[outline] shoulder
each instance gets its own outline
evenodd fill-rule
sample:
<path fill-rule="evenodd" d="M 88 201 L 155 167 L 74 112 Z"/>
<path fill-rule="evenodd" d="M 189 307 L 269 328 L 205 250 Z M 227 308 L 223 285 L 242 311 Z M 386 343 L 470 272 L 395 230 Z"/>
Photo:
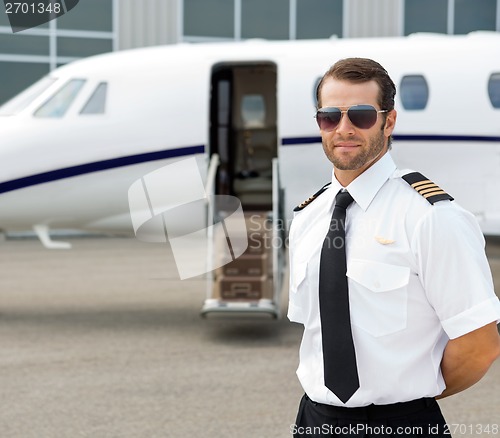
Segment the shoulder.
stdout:
<path fill-rule="evenodd" d="M 384 194 L 382 202 L 379 202 L 387 215 L 395 217 L 393 218 L 403 222 L 409 238 L 419 229 L 422 223 L 427 221 L 432 217 L 445 217 L 449 215 L 462 214 L 461 208 L 447 191 L 435 183 L 428 177 L 419 172 L 411 170 L 404 170 L 396 169 L 380 192 Z"/>
<path fill-rule="evenodd" d="M 405 212 L 415 215 L 425 214 L 429 211 L 436 208 L 437 205 L 441 206 L 446 205 L 453 208 L 456 203 L 451 195 L 446 190 L 435 183 L 430 178 L 419 172 L 407 169 L 404 170 L 396 169 L 387 182 L 381 191 L 385 196 L 391 198 L 387 202 L 394 205 L 401 213 Z"/>
<path fill-rule="evenodd" d="M 436 202 L 448 200 L 453 202 L 454 198 L 432 181 L 420 173 L 418 172 L 410 171 L 410 172 L 401 174 L 401 178 L 413 189 L 421 196 L 433 206 Z"/>
<path fill-rule="evenodd" d="M 437 234 L 442 244 L 448 235 L 450 242 L 456 239 L 457 235 L 472 235 L 481 239 L 482 235 L 477 220 L 473 214 L 461 207 L 448 192 L 419 172 L 406 170 L 398 172 L 395 179 L 400 181 L 402 195 L 407 201 L 405 205 L 406 209 L 406 219 L 409 230 L 418 231 L 417 234 Z"/>
<path fill-rule="evenodd" d="M 307 199 L 293 209 L 294 212 L 298 212 L 302 210 L 310 204 L 329 188 L 331 184 L 331 182 L 329 182 L 316 192 Z"/>

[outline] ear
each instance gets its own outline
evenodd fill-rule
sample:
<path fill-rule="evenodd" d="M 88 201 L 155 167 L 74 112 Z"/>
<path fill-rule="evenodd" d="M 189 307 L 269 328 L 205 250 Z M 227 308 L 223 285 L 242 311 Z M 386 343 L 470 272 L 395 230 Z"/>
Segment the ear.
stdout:
<path fill-rule="evenodd" d="M 397 111 L 393 109 L 387 115 L 385 124 L 384 129 L 384 135 L 387 137 L 391 136 L 394 130 L 396 122 L 397 115 Z"/>

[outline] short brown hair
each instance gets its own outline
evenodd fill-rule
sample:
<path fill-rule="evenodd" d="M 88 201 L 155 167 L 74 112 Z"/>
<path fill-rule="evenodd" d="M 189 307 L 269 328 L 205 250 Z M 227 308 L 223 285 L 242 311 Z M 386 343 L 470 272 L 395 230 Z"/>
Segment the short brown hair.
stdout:
<path fill-rule="evenodd" d="M 373 80 L 379 85 L 379 91 L 378 102 L 382 110 L 390 110 L 394 109 L 394 100 L 396 92 L 396 87 L 385 68 L 375 61 L 367 58 L 347 58 L 338 61 L 324 74 L 316 89 L 317 105 L 319 109 L 321 105 L 320 93 L 325 80 L 329 78 L 348 81 L 354 83 L 361 83 Z"/>

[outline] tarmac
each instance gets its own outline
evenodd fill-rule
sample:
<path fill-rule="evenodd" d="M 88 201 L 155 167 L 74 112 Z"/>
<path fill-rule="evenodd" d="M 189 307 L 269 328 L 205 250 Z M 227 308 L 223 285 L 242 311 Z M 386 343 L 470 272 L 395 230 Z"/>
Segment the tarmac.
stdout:
<path fill-rule="evenodd" d="M 286 319 L 257 318 L 205 319 L 198 316 L 207 290 L 204 278 L 179 281 L 171 249 L 166 245 L 142 243 L 132 238 L 71 238 L 73 250 L 47 250 L 34 239 L 0 241 L 0 438 L 164 438 L 168 437 L 241 438 L 289 438 L 302 391 L 295 374 L 302 328 Z M 439 402 L 455 437 L 500 437 L 500 361 L 496 361 L 484 379 L 470 389 Z M 500 287 L 500 240 L 489 240 L 487 250 L 498 294 Z M 282 306 L 285 316 L 287 295 L 285 287 Z"/>

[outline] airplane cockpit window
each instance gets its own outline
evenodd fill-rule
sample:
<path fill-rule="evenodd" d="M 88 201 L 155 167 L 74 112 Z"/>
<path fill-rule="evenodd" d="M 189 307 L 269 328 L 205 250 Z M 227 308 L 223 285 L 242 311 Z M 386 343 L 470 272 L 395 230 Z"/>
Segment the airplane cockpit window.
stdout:
<path fill-rule="evenodd" d="M 242 96 L 241 107 L 241 113 L 242 121 L 244 128 L 261 128 L 265 127 L 266 112 L 265 103 L 264 97 L 262 95 L 252 94 Z"/>
<path fill-rule="evenodd" d="M 68 82 L 46 101 L 34 114 L 37 117 L 47 117 L 56 118 L 63 117 L 70 106 L 85 83 L 85 80 L 81 79 L 73 79 Z"/>
<path fill-rule="evenodd" d="M 26 108 L 39 96 L 53 84 L 58 79 L 53 77 L 45 76 L 8 101 L 0 107 L 0 116 L 9 116 L 17 114 Z"/>
<path fill-rule="evenodd" d="M 489 77 L 488 88 L 488 92 L 491 103 L 493 107 L 499 109 L 500 107 L 500 73 L 494 73 Z"/>
<path fill-rule="evenodd" d="M 400 92 L 403 108 L 407 110 L 423 110 L 427 105 L 429 97 L 429 88 L 426 79 L 421 75 L 407 75 L 402 78 L 400 86 Z"/>
<path fill-rule="evenodd" d="M 97 87 L 88 100 L 80 112 L 80 114 L 105 114 L 105 109 L 107 90 L 107 82 L 101 82 Z"/>

